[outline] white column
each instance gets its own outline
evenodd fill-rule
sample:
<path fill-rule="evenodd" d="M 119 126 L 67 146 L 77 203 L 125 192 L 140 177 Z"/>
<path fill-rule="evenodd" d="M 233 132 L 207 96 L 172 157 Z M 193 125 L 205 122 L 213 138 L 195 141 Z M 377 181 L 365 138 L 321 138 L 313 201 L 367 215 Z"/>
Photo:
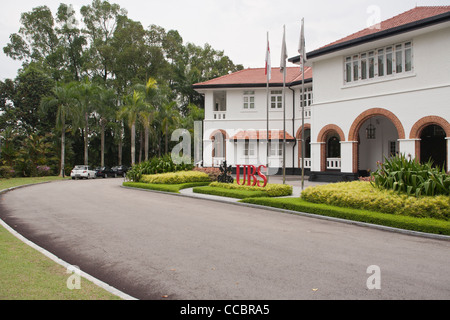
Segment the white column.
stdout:
<path fill-rule="evenodd" d="M 399 143 L 399 153 L 402 154 L 408 158 L 411 157 L 411 159 L 414 159 L 416 155 L 416 141 L 420 141 L 420 139 L 398 139 Z"/>
<path fill-rule="evenodd" d="M 358 141 L 341 141 L 341 172 L 346 173 L 352 173 L 353 171 L 353 144 L 358 143 Z"/>
<path fill-rule="evenodd" d="M 450 170 L 450 137 L 446 137 L 445 139 L 447 140 L 447 159 L 446 163 L 447 167 L 446 169 L 448 173 Z"/>
<path fill-rule="evenodd" d="M 321 145 L 326 143 L 324 142 L 313 142 L 309 143 L 311 144 L 311 171 L 316 172 L 320 172 L 321 170 Z"/>

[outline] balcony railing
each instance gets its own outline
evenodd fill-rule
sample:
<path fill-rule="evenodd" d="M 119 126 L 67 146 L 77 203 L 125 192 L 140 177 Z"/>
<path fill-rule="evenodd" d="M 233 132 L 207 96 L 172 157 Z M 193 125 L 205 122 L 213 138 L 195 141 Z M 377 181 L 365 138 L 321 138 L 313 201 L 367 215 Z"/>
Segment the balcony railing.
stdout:
<path fill-rule="evenodd" d="M 225 161 L 225 157 L 213 157 L 213 167 L 220 167 L 223 163 Z"/>
<path fill-rule="evenodd" d="M 337 170 L 341 169 L 341 158 L 327 158 L 327 169 L 333 170 Z"/>
<path fill-rule="evenodd" d="M 305 158 L 304 161 L 304 168 L 310 169 L 311 168 L 311 164 L 312 164 L 311 158 Z M 302 158 L 300 158 L 299 161 L 299 166 L 301 169 L 302 163 Z"/>
<path fill-rule="evenodd" d="M 216 120 L 222 120 L 226 119 L 226 111 L 214 111 L 213 114 L 213 119 Z"/>

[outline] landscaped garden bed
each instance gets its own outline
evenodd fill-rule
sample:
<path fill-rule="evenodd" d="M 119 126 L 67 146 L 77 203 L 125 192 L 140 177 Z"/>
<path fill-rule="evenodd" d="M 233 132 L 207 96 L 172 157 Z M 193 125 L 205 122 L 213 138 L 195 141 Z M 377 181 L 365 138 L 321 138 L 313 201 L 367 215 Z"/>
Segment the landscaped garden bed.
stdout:
<path fill-rule="evenodd" d="M 293 188 L 289 185 L 275 184 L 268 184 L 264 187 L 251 186 L 240 184 L 240 185 L 235 182 L 233 183 L 229 183 L 211 182 L 208 187 L 194 188 L 193 191 L 195 193 L 201 193 L 242 199 L 246 198 L 259 197 L 277 197 L 288 196 L 292 195 Z"/>

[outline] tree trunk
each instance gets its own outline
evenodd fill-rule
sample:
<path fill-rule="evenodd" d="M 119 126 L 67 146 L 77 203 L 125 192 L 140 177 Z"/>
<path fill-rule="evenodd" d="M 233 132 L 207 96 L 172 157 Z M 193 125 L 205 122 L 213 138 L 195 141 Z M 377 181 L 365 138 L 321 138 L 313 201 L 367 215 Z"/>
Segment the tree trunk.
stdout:
<path fill-rule="evenodd" d="M 149 129 L 147 126 L 145 129 L 145 152 L 144 150 L 145 154 L 145 161 L 148 161 L 149 149 Z"/>
<path fill-rule="evenodd" d="M 135 123 L 132 124 L 131 133 L 131 164 L 132 166 L 135 165 L 135 135 L 136 131 L 135 127 Z"/>
<path fill-rule="evenodd" d="M 168 122 L 166 122 L 165 131 L 165 154 L 168 154 Z"/>
<path fill-rule="evenodd" d="M 140 132 L 140 139 L 139 154 L 139 163 L 143 162 L 142 161 L 143 144 L 143 133 L 141 129 Z"/>
<path fill-rule="evenodd" d="M 103 119 L 99 120 L 101 121 L 101 167 L 104 167 L 105 163 L 105 159 L 104 154 L 105 156 L 105 125 Z"/>
<path fill-rule="evenodd" d="M 123 143 L 122 138 L 123 140 L 123 136 L 124 130 L 123 125 L 121 122 L 121 127 L 119 135 L 118 155 L 118 164 L 119 166 L 122 165 L 122 155 Z"/>
<path fill-rule="evenodd" d="M 65 176 L 64 168 L 65 166 L 65 126 L 63 123 L 62 127 L 61 142 L 61 159 L 60 176 L 63 177 Z"/>
<path fill-rule="evenodd" d="M 85 128 L 84 145 L 84 159 L 85 165 L 88 165 L 88 115 L 89 114 L 85 113 Z"/>

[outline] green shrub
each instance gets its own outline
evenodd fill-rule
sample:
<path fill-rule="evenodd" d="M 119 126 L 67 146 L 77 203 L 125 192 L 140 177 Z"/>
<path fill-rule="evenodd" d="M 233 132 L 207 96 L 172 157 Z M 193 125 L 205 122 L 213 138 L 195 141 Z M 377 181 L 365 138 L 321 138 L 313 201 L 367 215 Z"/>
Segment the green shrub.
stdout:
<path fill-rule="evenodd" d="M 448 220 L 450 216 L 450 198 L 447 196 L 429 196 L 413 197 L 390 190 L 379 189 L 373 186 L 368 182 L 358 181 L 352 182 L 344 182 L 306 188 L 301 195 L 302 199 L 315 203 L 322 203 L 342 207 L 363 209 L 391 214 L 402 215 L 416 217 L 427 217 Z"/>
<path fill-rule="evenodd" d="M 215 187 L 208 186 L 206 187 L 197 187 L 193 189 L 193 193 L 198 193 L 214 195 L 233 198 L 242 199 L 256 197 L 266 197 L 267 193 L 264 191 L 255 191 L 240 189 L 235 189 L 223 188 L 215 186 Z"/>
<path fill-rule="evenodd" d="M 179 171 L 177 172 L 167 173 L 147 175 L 143 175 L 140 181 L 146 183 L 161 184 L 178 184 L 192 182 L 209 182 L 211 181 L 207 173 L 202 172 L 192 171 Z"/>
<path fill-rule="evenodd" d="M 300 212 L 309 213 L 348 220 L 386 226 L 390 227 L 429 233 L 446 235 L 450 235 L 450 222 L 442 220 L 430 218 L 423 218 L 419 219 L 412 217 L 386 214 L 372 211 L 350 208 L 345 208 L 323 204 L 312 203 L 299 198 L 292 197 L 290 198 L 267 198 L 250 198 L 239 200 L 241 202 L 266 206 Z"/>
<path fill-rule="evenodd" d="M 143 189 L 161 191 L 165 192 L 178 193 L 182 189 L 190 188 L 207 185 L 210 183 L 208 182 L 194 182 L 178 184 L 154 184 L 138 182 L 124 182 L 122 186 L 141 189 Z"/>
<path fill-rule="evenodd" d="M 157 174 L 162 173 L 175 172 L 179 171 L 192 170 L 194 165 L 188 164 L 183 163 L 179 164 L 174 163 L 170 155 L 166 155 L 161 157 L 154 157 L 147 161 L 135 165 L 128 171 L 127 176 L 128 179 L 135 182 L 139 182 L 143 175 Z"/>
<path fill-rule="evenodd" d="M 0 166 L 0 178 L 4 178 L 8 179 L 14 177 L 15 173 L 15 171 L 12 167 L 8 166 Z"/>
<path fill-rule="evenodd" d="M 293 189 L 291 185 L 275 184 L 268 184 L 263 188 L 255 186 L 239 185 L 235 182 L 231 184 L 225 183 L 213 182 L 209 185 L 212 187 L 219 187 L 227 189 L 236 189 L 252 191 L 263 191 L 267 193 L 267 196 L 272 197 L 288 196 L 292 195 Z"/>
<path fill-rule="evenodd" d="M 372 173 L 373 179 L 373 184 L 380 188 L 390 189 L 400 193 L 404 193 L 417 196 L 424 195 L 430 196 L 439 195 L 450 195 L 450 176 L 445 172 L 444 168 L 441 169 L 432 167 L 432 161 L 421 165 L 416 159 L 408 160 L 403 154 L 389 159 L 385 159 L 384 163 L 378 165 L 378 170 Z"/>

